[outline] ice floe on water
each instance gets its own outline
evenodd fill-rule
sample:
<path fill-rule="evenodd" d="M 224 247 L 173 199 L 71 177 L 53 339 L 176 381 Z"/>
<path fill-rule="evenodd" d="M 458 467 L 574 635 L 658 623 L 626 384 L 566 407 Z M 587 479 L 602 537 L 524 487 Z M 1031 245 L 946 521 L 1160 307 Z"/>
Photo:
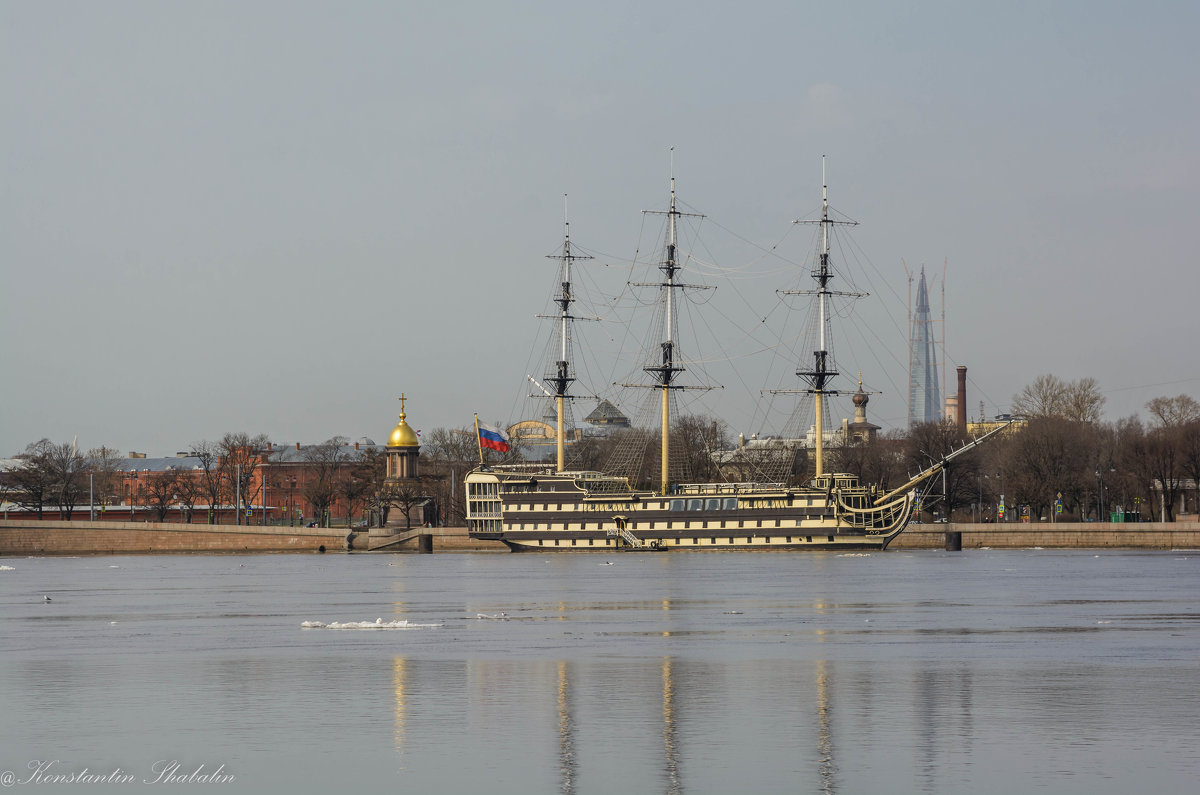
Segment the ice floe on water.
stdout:
<path fill-rule="evenodd" d="M 303 621 L 301 627 L 307 629 L 409 629 L 438 628 L 445 626 L 440 623 L 416 623 L 405 620 L 390 621 L 386 622 L 381 618 L 377 618 L 374 622 L 366 621 L 341 623 L 337 622 L 326 623 L 318 621 Z"/>
<path fill-rule="evenodd" d="M 871 553 L 840 553 L 836 556 L 841 557 L 869 557 Z"/>
<path fill-rule="evenodd" d="M 0 571 L 14 571 L 15 569 L 16 568 L 8 566 L 6 565 L 0 565 Z"/>
<path fill-rule="evenodd" d="M 476 616 L 477 619 L 490 620 L 508 620 L 507 613 L 503 612 L 495 613 L 495 614 L 479 613 Z"/>

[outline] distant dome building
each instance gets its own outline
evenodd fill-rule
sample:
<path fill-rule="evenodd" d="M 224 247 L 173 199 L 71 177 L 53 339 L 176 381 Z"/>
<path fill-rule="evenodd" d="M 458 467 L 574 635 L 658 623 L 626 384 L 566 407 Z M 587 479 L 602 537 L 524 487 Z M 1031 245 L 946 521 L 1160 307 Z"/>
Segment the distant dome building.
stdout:
<path fill-rule="evenodd" d="M 585 417 L 584 421 L 594 426 L 605 428 L 630 428 L 630 421 L 617 407 L 607 400 L 601 400 L 595 409 Z"/>
<path fill-rule="evenodd" d="M 855 407 L 855 417 L 854 422 L 848 424 L 846 438 L 866 442 L 873 441 L 881 427 L 869 422 L 866 417 L 866 408 L 869 402 L 869 395 L 863 391 L 861 376 L 860 376 L 858 392 L 853 396 L 852 401 Z"/>

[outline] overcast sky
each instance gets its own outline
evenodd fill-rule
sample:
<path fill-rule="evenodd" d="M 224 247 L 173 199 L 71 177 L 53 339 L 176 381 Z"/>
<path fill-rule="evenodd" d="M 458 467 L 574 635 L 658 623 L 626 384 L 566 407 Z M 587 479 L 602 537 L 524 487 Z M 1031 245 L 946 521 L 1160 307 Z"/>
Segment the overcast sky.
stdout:
<path fill-rule="evenodd" d="M 1 456 L 42 438 L 163 455 L 230 431 L 262 432 L 283 443 L 388 435 L 404 391 L 413 427 L 466 426 L 476 410 L 487 421 L 516 422 L 546 308 L 568 193 L 572 238 L 595 256 L 579 275 L 595 291 L 618 293 L 658 239 L 642 210 L 665 208 L 672 146 L 679 197 L 729 244 L 713 244 L 695 278 L 716 285 L 719 272 L 742 277 L 711 302 L 734 331 L 714 329 L 739 359 L 759 345 L 753 318 L 777 317 L 778 290 L 798 286 L 811 245 L 808 230 L 790 224 L 819 210 L 821 156 L 826 155 L 831 205 L 860 223 L 853 240 L 881 307 L 848 319 L 879 322 L 870 356 L 845 333 L 848 363 L 874 391 L 870 417 L 888 429 L 905 425 L 906 265 L 944 279 L 948 364 L 970 367 L 969 413 L 1004 411 L 1015 393 L 1041 373 L 1099 381 L 1109 420 L 1139 412 L 1151 397 L 1187 393 L 1200 398 L 1197 304 L 1200 293 L 1200 96 L 1197 88 L 1200 5 L 1194 2 L 873 3 L 451 2 L 0 2 Z M 726 382 L 711 407 L 737 432 L 759 432 L 754 376 L 727 376 L 715 357 L 710 369 Z M 621 348 L 610 323 L 579 329 Z M 613 380 L 603 362 L 590 377 Z"/>

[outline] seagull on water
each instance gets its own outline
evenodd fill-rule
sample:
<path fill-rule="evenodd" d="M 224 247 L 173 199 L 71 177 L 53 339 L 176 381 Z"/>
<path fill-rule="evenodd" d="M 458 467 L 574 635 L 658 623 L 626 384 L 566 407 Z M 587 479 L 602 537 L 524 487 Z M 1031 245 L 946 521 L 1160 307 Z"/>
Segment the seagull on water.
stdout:
<path fill-rule="evenodd" d="M 47 603 L 51 602 L 53 600 L 48 595 L 44 595 L 43 600 Z"/>

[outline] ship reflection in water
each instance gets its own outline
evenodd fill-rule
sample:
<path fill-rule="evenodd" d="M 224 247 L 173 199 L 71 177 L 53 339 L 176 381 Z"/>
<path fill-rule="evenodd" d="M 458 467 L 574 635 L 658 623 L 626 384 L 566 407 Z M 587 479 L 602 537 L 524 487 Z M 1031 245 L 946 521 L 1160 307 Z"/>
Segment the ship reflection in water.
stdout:
<path fill-rule="evenodd" d="M 557 790 L 564 794 L 617 791 L 706 792 L 736 792 L 740 782 L 755 792 L 787 782 L 829 793 L 837 792 L 837 733 L 832 705 L 832 663 L 765 662 L 748 670 L 735 670 L 719 663 L 675 659 L 541 662 L 412 660 L 399 657 L 392 659 L 394 746 L 402 779 L 455 781 L 488 771 L 495 776 L 491 791 L 512 791 L 504 783 L 528 785 L 530 792 Z M 460 753 L 464 764 L 451 761 Z"/>
<path fill-rule="evenodd" d="M 881 661 L 773 660 L 737 664 L 666 657 L 657 660 L 603 659 L 546 661 L 505 660 L 440 661 L 393 659 L 395 742 L 400 781 L 416 786 L 453 785 L 499 792 L 660 792 L 672 794 L 777 791 L 783 788 L 826 793 L 888 790 L 891 784 L 922 792 L 960 791 L 988 781 L 1034 780 L 1059 783 L 1083 759 L 1113 767 L 1102 758 L 1122 731 L 1121 717 L 1100 706 L 1114 687 L 1103 670 L 1084 665 L 1040 670 L 1034 683 L 996 663 L 984 677 L 934 661 L 893 665 Z M 1163 724 L 1178 730 L 1188 719 L 1186 686 L 1164 674 L 1160 684 L 1177 693 Z M 1067 748 L 1070 762 L 1056 768 L 1054 748 Z M 989 716 L 986 723 L 976 717 L 980 708 Z"/>

